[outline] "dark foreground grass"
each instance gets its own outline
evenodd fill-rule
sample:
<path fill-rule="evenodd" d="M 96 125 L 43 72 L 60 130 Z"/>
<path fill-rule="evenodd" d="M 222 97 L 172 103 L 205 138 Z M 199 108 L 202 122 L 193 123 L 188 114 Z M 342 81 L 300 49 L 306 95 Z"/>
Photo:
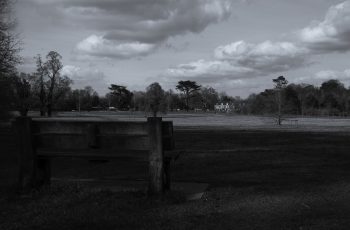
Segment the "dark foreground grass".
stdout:
<path fill-rule="evenodd" d="M 209 183 L 209 189 L 199 201 L 185 201 L 183 194 L 174 191 L 165 195 L 162 199 L 148 198 L 143 191 L 123 192 L 100 191 L 72 182 L 55 182 L 51 187 L 19 195 L 7 195 L 0 199 L 0 229 L 299 229 L 350 229 L 350 135 L 346 133 L 323 133 L 263 131 L 202 130 L 179 130 L 175 132 L 177 147 L 183 153 L 172 167 L 172 178 L 179 181 L 193 181 Z M 138 178 L 146 167 L 134 164 L 135 168 L 118 163 L 111 163 L 93 165 L 89 163 L 80 164 L 80 168 L 74 167 L 68 162 L 57 162 L 54 166 L 54 177 L 71 175 L 85 177 L 105 177 L 125 174 Z M 93 168 L 96 174 L 90 172 Z M 135 175 L 130 175 L 134 169 Z"/>

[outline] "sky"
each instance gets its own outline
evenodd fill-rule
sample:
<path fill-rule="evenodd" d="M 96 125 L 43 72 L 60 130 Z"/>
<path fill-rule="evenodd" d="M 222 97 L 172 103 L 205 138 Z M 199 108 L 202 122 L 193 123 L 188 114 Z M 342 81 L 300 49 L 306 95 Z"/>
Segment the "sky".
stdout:
<path fill-rule="evenodd" d="M 145 0 L 17 0 L 15 7 L 17 29 L 22 41 L 21 55 L 24 61 L 18 70 L 30 73 L 35 71 L 35 56 L 39 54 L 44 58 L 49 51 L 57 51 L 62 57 L 63 68 L 62 73 L 74 81 L 73 88 L 82 88 L 90 84 L 101 96 L 108 92 L 108 85 L 113 84 L 124 85 L 130 90 L 143 90 L 153 82 L 159 82 L 164 89 L 174 89 L 179 80 L 192 80 L 203 86 L 211 86 L 220 92 L 225 91 L 228 95 L 245 97 L 273 87 L 272 79 L 282 75 L 291 83 L 302 83 L 318 85 L 329 79 L 338 79 L 348 87 L 350 83 L 350 1 L 326 0 Z"/>

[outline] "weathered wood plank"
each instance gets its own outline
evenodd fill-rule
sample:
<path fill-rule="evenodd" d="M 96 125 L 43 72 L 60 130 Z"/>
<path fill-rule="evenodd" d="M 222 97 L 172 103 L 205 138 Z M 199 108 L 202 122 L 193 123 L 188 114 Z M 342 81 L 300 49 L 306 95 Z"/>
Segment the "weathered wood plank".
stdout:
<path fill-rule="evenodd" d="M 163 158 L 162 131 L 162 118 L 154 117 L 149 117 L 147 121 L 148 123 L 148 130 L 150 141 L 149 169 L 149 190 L 148 188 L 149 195 L 158 195 L 164 193 L 164 163 Z"/>

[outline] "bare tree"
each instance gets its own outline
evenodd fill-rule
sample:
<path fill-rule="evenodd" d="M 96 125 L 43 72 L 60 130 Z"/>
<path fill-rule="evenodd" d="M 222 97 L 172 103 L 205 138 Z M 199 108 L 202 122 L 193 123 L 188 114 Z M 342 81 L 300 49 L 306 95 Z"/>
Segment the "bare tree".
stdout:
<path fill-rule="evenodd" d="M 18 38 L 19 37 L 14 34 L 13 30 L 15 26 L 15 21 L 12 17 L 12 2 L 9 0 L 0 0 L 0 75 L 7 75 L 15 72 L 15 67 L 21 60 L 18 54 L 20 50 L 20 42 Z"/>
<path fill-rule="evenodd" d="M 49 79 L 48 83 L 47 106 L 47 111 L 49 118 L 52 114 L 52 108 L 54 101 L 54 91 L 56 87 L 60 80 L 60 72 L 63 67 L 61 60 L 62 59 L 61 55 L 54 51 L 50 51 L 46 57 L 47 59 L 45 66 L 46 73 Z"/>
<path fill-rule="evenodd" d="M 41 116 L 44 116 L 46 111 L 48 116 L 52 116 L 52 110 L 54 105 L 69 89 L 69 87 L 72 82 L 73 81 L 66 76 L 61 76 L 61 71 L 63 67 L 61 60 L 62 58 L 60 54 L 55 51 L 50 51 L 46 56 L 46 60 L 47 61 L 43 62 L 40 55 L 36 56 L 36 61 L 37 69 L 35 74 L 35 88 L 36 94 L 40 100 L 40 112 Z"/>
<path fill-rule="evenodd" d="M 40 55 L 36 55 L 38 56 L 36 58 L 35 56 L 37 69 L 35 73 L 35 82 L 34 84 L 36 89 L 35 90 L 37 96 L 38 96 L 40 103 L 40 116 L 45 116 L 46 106 L 46 97 L 45 82 L 44 78 L 46 73 L 46 70 L 44 66 Z"/>
<path fill-rule="evenodd" d="M 19 73 L 21 74 L 13 76 L 13 80 L 14 88 L 13 86 L 15 101 L 15 108 L 19 111 L 21 116 L 27 116 L 27 114 L 31 106 L 32 102 L 32 91 L 30 83 L 31 75 L 23 73 Z"/>

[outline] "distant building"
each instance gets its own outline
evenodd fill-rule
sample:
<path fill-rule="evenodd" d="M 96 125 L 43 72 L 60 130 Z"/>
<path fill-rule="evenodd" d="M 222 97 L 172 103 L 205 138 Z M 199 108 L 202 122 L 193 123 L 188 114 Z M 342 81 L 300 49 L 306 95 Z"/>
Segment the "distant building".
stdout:
<path fill-rule="evenodd" d="M 234 110 L 234 106 L 233 104 L 225 103 L 227 104 L 222 103 L 220 104 L 215 104 L 214 108 L 215 110 L 215 112 L 226 112 L 226 113 L 230 112 Z"/>

